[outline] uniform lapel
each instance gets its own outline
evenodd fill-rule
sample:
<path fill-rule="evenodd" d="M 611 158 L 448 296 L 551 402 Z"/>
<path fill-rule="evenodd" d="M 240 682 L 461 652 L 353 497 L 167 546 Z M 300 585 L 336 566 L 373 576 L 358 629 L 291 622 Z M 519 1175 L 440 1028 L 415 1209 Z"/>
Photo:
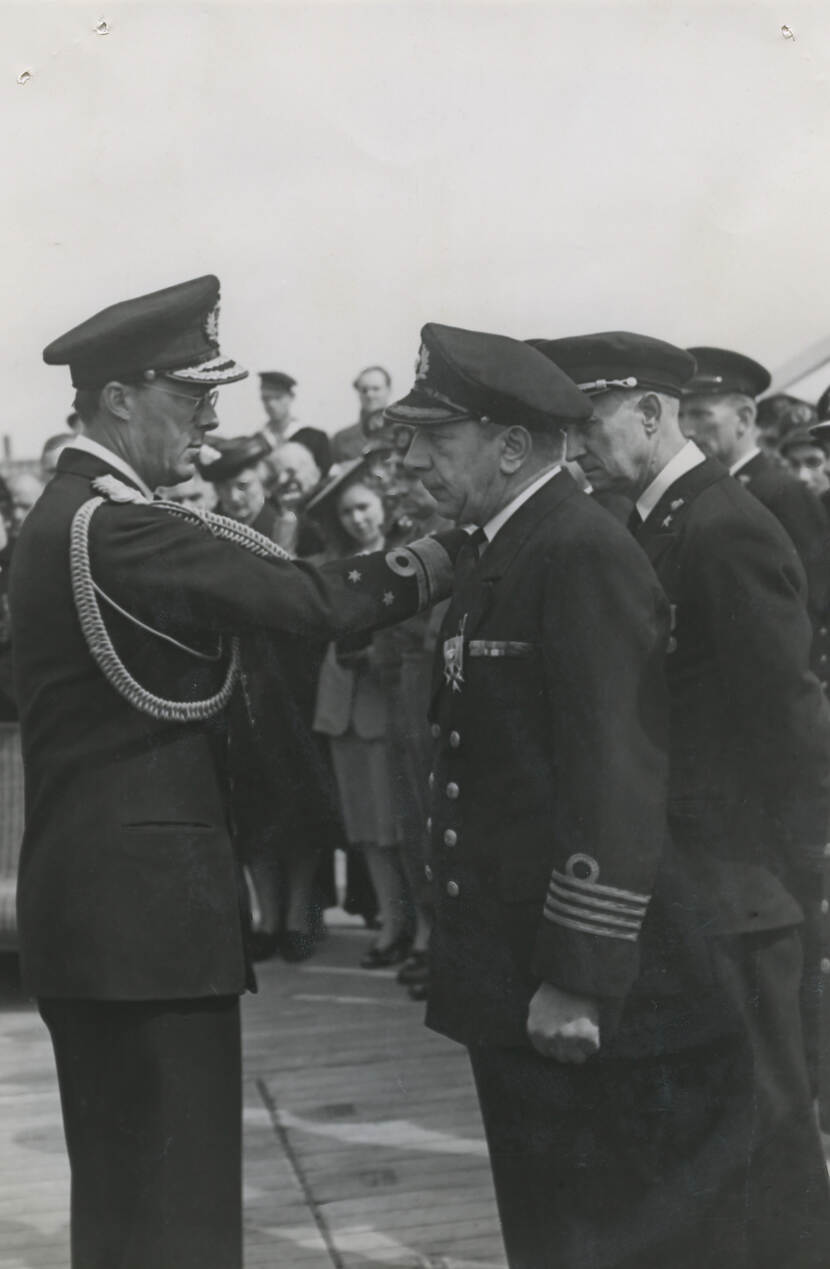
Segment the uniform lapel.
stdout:
<path fill-rule="evenodd" d="M 680 477 L 666 490 L 652 511 L 634 535 L 656 569 L 661 558 L 676 539 L 689 507 L 702 490 L 722 479 L 729 479 L 729 474 L 721 464 L 712 459 L 706 459 Z"/>

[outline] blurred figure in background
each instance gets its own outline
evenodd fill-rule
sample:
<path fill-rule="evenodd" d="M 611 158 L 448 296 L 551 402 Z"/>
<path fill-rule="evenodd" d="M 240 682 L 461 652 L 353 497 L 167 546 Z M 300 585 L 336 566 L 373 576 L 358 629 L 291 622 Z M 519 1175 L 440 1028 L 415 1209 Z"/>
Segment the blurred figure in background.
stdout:
<path fill-rule="evenodd" d="M 43 492 L 44 484 L 35 474 L 27 472 L 18 472 L 7 476 L 6 483 L 11 499 L 10 529 L 12 538 L 16 537 L 26 517 Z"/>
<path fill-rule="evenodd" d="M 428 720 L 434 651 L 448 603 L 444 601 L 427 614 L 406 621 L 377 634 L 375 640 L 390 701 L 389 741 L 394 793 L 401 829 L 401 855 L 410 893 L 414 919 L 412 947 L 396 975 L 414 1000 L 427 999 L 429 986 L 429 947 L 434 917 L 430 883 L 425 879 L 428 860 L 429 775 L 432 767 L 434 739 Z M 399 482 L 389 510 L 388 544 L 394 546 L 447 527 L 447 522 L 438 515 L 435 502 L 420 480 L 401 465 L 398 472 Z M 412 428 L 396 428 L 396 451 L 406 453 L 412 434 Z"/>
<path fill-rule="evenodd" d="M 298 439 L 292 439 L 282 445 L 269 456 L 268 467 L 272 478 L 270 486 L 271 498 L 280 518 L 280 544 L 293 555 L 303 558 L 319 553 L 323 548 L 322 538 L 304 513 L 305 504 L 320 484 L 321 470 L 310 448 Z M 313 432 L 313 429 L 301 429 L 301 432 Z"/>
<path fill-rule="evenodd" d="M 309 726 L 323 648 L 298 639 L 252 635 L 241 641 L 244 698 L 237 695 L 231 705 L 230 759 L 238 833 L 253 893 L 256 921 L 251 943 L 255 959 L 265 959 L 279 951 L 285 960 L 298 961 L 312 955 L 321 926 L 313 909 L 313 881 L 322 846 L 342 843 L 332 786 Z M 299 524 L 292 497 L 296 492 L 299 504 L 319 480 L 319 472 L 307 447 L 289 440 L 272 452 L 262 434 L 221 441 L 220 457 L 202 468 L 203 477 L 215 487 L 220 512 L 260 532 L 293 556 L 298 550 Z M 266 458 L 272 455 L 284 480 L 279 506 L 269 499 Z"/>
<path fill-rule="evenodd" d="M 160 497 L 165 500 L 175 502 L 198 510 L 211 511 L 216 507 L 217 497 L 215 487 L 197 471 L 190 479 L 175 486 L 162 487 L 157 491 Z"/>
<path fill-rule="evenodd" d="M 808 427 L 816 421 L 816 410 L 808 402 L 784 393 L 776 393 L 765 397 L 757 403 L 757 421 L 760 448 L 775 461 L 781 461 L 779 451 L 780 442 L 785 435 L 794 429 Z"/>
<path fill-rule="evenodd" d="M 827 500 L 823 497 L 830 489 L 830 477 L 827 470 L 827 460 L 826 441 L 822 442 L 820 436 L 806 429 L 795 429 L 784 436 L 779 444 L 779 452 L 786 462 L 790 471 L 813 495 L 822 499 L 827 507 Z"/>
<path fill-rule="evenodd" d="M 270 448 L 276 448 L 285 440 L 292 430 L 296 380 L 282 371 L 260 372 L 260 398 L 267 417 L 262 433 L 269 440 Z"/>
<path fill-rule="evenodd" d="M 42 448 L 40 459 L 40 466 L 41 474 L 44 484 L 50 480 L 56 469 L 59 456 L 66 447 L 72 443 L 75 438 L 75 432 L 65 432 L 53 436 L 47 439 Z"/>
<path fill-rule="evenodd" d="M 376 365 L 368 367 L 359 373 L 352 385 L 358 395 L 360 406 L 359 418 L 356 423 L 335 433 L 332 439 L 332 457 L 334 462 L 339 463 L 360 457 L 371 442 L 381 440 L 393 445 L 392 430 L 384 422 L 384 411 L 391 396 L 391 377 L 385 368 Z"/>
<path fill-rule="evenodd" d="M 340 640 L 329 647 L 321 669 L 313 727 L 328 738 L 348 843 L 363 854 L 377 899 L 380 928 L 376 939 L 361 963 L 362 968 L 380 968 L 402 962 L 410 945 L 407 889 L 400 851 L 401 828 L 393 791 L 393 771 L 390 755 L 390 701 L 383 670 L 381 645 L 364 636 Z M 362 461 L 350 463 L 313 499 L 315 514 L 324 523 L 331 556 L 381 550 L 386 541 L 386 512 L 380 486 Z M 361 579 L 356 568 L 353 579 L 357 585 Z"/>

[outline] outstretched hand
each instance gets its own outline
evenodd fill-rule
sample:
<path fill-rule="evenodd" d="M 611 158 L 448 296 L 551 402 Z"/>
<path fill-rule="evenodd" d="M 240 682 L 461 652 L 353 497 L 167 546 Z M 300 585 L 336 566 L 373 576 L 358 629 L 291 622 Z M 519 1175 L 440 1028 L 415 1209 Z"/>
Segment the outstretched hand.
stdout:
<path fill-rule="evenodd" d="M 531 1000 L 528 1013 L 527 1032 L 534 1049 L 541 1055 L 564 1063 L 583 1064 L 589 1056 L 598 1051 L 600 1046 L 599 1009 L 596 999 L 571 994 L 549 983 L 542 983 Z"/>

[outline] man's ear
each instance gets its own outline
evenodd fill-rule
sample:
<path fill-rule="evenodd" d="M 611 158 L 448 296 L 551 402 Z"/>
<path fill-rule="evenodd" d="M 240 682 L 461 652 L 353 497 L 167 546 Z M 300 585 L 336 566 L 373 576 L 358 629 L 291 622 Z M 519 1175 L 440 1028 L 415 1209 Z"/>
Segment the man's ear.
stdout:
<path fill-rule="evenodd" d="M 637 402 L 637 408 L 643 417 L 646 432 L 650 435 L 657 429 L 662 418 L 663 409 L 662 402 L 657 394 L 648 392 L 644 394 Z"/>
<path fill-rule="evenodd" d="M 748 399 L 736 407 L 736 415 L 739 422 L 739 434 L 744 435 L 754 425 L 756 418 L 757 410 L 754 402 Z"/>
<path fill-rule="evenodd" d="M 500 438 L 502 449 L 500 464 L 500 469 L 504 475 L 511 475 L 520 469 L 531 454 L 533 448 L 531 435 L 527 429 L 518 425 L 514 425 L 505 429 Z"/>
<path fill-rule="evenodd" d="M 129 385 L 123 384 L 117 381 L 111 381 L 102 388 L 100 398 L 101 406 L 110 414 L 126 422 L 130 419 L 132 412 L 132 402 L 135 389 Z"/>

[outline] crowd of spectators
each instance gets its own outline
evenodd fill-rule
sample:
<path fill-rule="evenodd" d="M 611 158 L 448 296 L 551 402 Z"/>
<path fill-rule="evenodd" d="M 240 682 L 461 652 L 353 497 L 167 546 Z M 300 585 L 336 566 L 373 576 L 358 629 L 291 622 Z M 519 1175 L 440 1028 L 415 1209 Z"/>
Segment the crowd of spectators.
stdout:
<path fill-rule="evenodd" d="M 236 828 L 249 886 L 252 951 L 258 960 L 279 954 L 292 962 L 310 957 L 325 934 L 324 909 L 338 903 L 377 933 L 361 964 L 367 969 L 398 965 L 398 977 L 416 1000 L 428 993 L 429 902 L 424 884 L 425 802 L 430 759 L 428 713 L 431 661 L 444 606 L 436 610 L 369 638 L 345 639 L 327 648 L 253 638 L 243 652 L 243 681 L 231 743 Z M 264 422 L 247 436 L 212 435 L 194 477 L 158 494 L 199 510 L 219 512 L 265 535 L 293 557 L 314 562 L 398 545 L 441 527 L 431 499 L 403 465 L 409 434 L 386 424 L 383 411 L 391 396 L 391 377 L 383 367 L 372 364 L 355 376 L 360 415 L 354 424 L 333 433 L 297 424 L 294 415 L 297 381 L 282 371 L 259 375 Z M 758 402 L 758 443 L 830 510 L 830 388 L 815 406 L 786 394 L 771 395 Z M 21 470 L 0 478 L 0 722 L 16 717 L 11 692 L 6 579 L 16 533 L 81 424 L 70 414 L 64 431 L 49 438 L 42 450 L 39 473 Z"/>

